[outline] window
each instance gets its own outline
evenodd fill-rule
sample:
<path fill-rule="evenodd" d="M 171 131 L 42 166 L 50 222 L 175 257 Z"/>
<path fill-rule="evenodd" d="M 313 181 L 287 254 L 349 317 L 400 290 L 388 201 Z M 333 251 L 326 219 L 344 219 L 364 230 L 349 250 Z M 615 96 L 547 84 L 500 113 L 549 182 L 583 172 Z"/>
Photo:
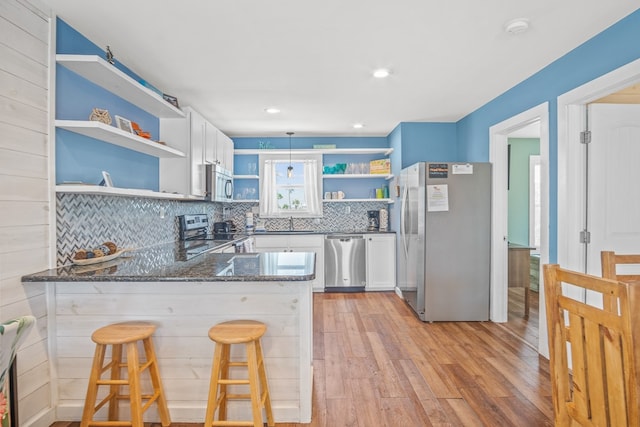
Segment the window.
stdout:
<path fill-rule="evenodd" d="M 322 183 L 319 168 L 321 161 L 321 155 L 294 155 L 289 160 L 289 155 L 284 153 L 280 155 L 260 155 L 260 216 L 266 218 L 289 217 L 322 217 L 321 185 Z M 287 174 L 287 170 L 290 164 L 293 168 L 293 173 L 290 178 Z"/>

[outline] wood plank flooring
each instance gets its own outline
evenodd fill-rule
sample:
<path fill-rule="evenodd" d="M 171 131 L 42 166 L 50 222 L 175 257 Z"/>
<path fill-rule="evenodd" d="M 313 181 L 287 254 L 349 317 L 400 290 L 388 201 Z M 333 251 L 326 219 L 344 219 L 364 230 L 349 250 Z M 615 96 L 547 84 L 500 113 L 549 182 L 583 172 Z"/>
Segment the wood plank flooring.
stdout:
<path fill-rule="evenodd" d="M 314 389 L 313 418 L 311 424 L 279 423 L 278 427 L 320 427 L 491 426 L 552 426 L 553 413 L 547 359 L 538 356 L 534 349 L 503 326 L 489 322 L 454 322 L 424 323 L 418 320 L 406 304 L 393 292 L 376 293 L 331 293 L 314 295 Z M 53 427 L 78 427 L 78 422 L 57 422 Z M 197 427 L 203 424 L 173 423 L 172 427 Z"/>
<path fill-rule="evenodd" d="M 508 295 L 508 321 L 502 325 L 536 349 L 538 347 L 539 329 L 539 293 L 529 290 L 529 296 L 530 306 L 528 319 L 524 317 L 524 288 L 509 288 Z"/>

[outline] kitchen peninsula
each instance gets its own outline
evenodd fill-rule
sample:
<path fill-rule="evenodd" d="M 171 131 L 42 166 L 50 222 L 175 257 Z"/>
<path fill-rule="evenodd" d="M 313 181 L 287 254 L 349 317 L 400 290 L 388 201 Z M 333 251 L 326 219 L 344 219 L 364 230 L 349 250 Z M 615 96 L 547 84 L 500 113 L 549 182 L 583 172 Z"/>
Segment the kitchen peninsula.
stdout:
<path fill-rule="evenodd" d="M 94 349 L 90 336 L 95 329 L 110 323 L 131 320 L 144 320 L 156 322 L 158 326 L 154 339 L 162 378 L 173 422 L 202 422 L 204 418 L 214 345 L 207 336 L 208 329 L 216 323 L 236 319 L 254 319 L 266 323 L 268 329 L 262 341 L 274 415 L 277 422 L 309 423 L 311 418 L 312 362 L 312 281 L 315 277 L 315 253 L 211 253 L 190 254 L 178 243 L 169 243 L 126 253 L 119 258 L 99 264 L 66 266 L 23 277 L 23 282 L 43 282 L 47 286 L 50 313 L 55 313 L 49 324 L 49 337 L 56 356 L 54 364 L 57 378 L 59 402 L 57 412 L 59 420 L 80 420 Z M 250 405 L 245 402 L 229 402 L 229 416 L 236 418 L 250 413 Z M 150 418 L 157 419 L 155 408 L 150 408 Z"/>

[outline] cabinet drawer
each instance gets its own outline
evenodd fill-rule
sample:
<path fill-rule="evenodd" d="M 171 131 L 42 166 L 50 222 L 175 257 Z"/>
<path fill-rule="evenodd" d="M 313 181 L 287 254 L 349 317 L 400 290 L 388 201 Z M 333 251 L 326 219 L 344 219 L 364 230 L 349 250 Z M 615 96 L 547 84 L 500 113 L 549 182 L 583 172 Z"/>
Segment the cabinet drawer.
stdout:
<path fill-rule="evenodd" d="M 290 248 L 307 248 L 311 247 L 316 248 L 323 248 L 324 235 L 288 235 L 288 243 Z"/>
<path fill-rule="evenodd" d="M 289 244 L 288 240 L 288 236 L 282 235 L 283 236 L 265 235 L 255 235 L 255 249 L 272 248 L 287 249 Z"/>

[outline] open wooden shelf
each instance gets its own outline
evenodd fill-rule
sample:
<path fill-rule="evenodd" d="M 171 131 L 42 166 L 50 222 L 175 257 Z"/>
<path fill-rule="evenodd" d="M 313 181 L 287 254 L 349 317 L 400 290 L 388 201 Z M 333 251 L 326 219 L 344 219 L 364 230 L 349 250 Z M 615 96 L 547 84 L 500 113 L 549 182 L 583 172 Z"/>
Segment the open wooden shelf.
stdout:
<path fill-rule="evenodd" d="M 63 184 L 55 186 L 56 193 L 68 193 L 112 196 L 139 197 L 159 199 L 184 200 L 202 201 L 205 199 L 201 197 L 187 196 L 182 194 L 168 193 L 142 189 L 133 189 L 114 187 L 108 187 L 96 185 L 74 184 Z"/>
<path fill-rule="evenodd" d="M 362 148 L 354 149 L 356 148 L 342 149 L 337 148 L 335 149 L 297 149 L 291 150 L 291 154 L 323 154 L 321 155 L 334 154 L 342 155 L 351 154 L 357 155 L 372 154 L 380 154 L 387 156 L 393 152 L 393 148 Z M 289 153 L 289 150 L 283 149 L 236 149 L 233 154 L 240 155 L 276 154 L 281 154 L 284 152 Z"/>
<path fill-rule="evenodd" d="M 160 158 L 168 158 L 185 157 L 185 153 L 175 149 L 125 131 L 110 125 L 95 121 L 85 121 L 55 120 L 56 127 L 75 133 L 93 138 L 105 142 L 149 155 Z"/>
<path fill-rule="evenodd" d="M 87 55 L 57 54 L 56 59 L 57 63 L 137 106 L 155 116 L 162 118 L 181 118 L 186 116 L 183 112 L 165 100 L 161 95 L 146 87 L 116 67 L 97 55 Z"/>
<path fill-rule="evenodd" d="M 368 198 L 364 199 L 323 199 L 323 202 L 331 203 L 335 202 L 337 203 L 344 202 L 381 202 L 390 204 L 394 203 L 394 199 L 384 198 Z"/>
<path fill-rule="evenodd" d="M 361 178 L 365 179 L 372 178 L 383 178 L 387 180 L 394 178 L 392 174 L 323 174 L 323 179 L 346 179 Z"/>

